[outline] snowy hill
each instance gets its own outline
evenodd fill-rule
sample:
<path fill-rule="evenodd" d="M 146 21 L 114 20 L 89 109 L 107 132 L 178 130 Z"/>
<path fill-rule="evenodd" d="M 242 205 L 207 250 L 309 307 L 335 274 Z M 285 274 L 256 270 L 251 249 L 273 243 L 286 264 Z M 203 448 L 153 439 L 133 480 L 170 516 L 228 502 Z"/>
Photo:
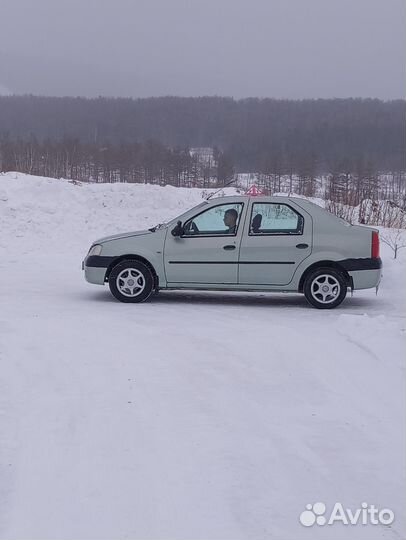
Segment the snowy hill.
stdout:
<path fill-rule="evenodd" d="M 0 174 L 0 226 L 1 230 L 10 232 L 18 238 L 31 236 L 30 248 L 41 244 L 45 238 L 50 247 L 61 241 L 76 245 L 82 240 L 85 248 L 94 238 L 126 230 L 143 229 L 177 216 L 187 209 L 199 203 L 211 191 L 189 188 L 161 187 L 156 185 L 130 184 L 86 184 L 74 183 L 67 180 L 38 177 L 17 173 Z M 237 191 L 233 188 L 227 188 L 221 192 L 231 195 Z"/>
<path fill-rule="evenodd" d="M 114 301 L 106 288 L 88 285 L 79 267 L 91 241 L 103 235 L 150 226 L 178 214 L 202 200 L 202 190 L 123 184 L 76 185 L 66 181 L 8 173 L 0 177 L 0 539 L 147 539 L 168 538 L 304 540 L 309 538 L 365 540 L 405 538 L 405 385 L 404 378 L 406 249 L 394 261 L 390 249 L 383 244 L 384 278 L 380 291 L 359 291 L 334 311 L 323 313 L 309 308 L 301 295 L 166 292 L 141 305 L 124 305 Z M 390 526 L 374 525 L 303 527 L 298 520 L 307 503 L 324 502 L 330 510 L 336 501 L 355 510 L 363 502 L 394 510 L 396 518 Z"/>

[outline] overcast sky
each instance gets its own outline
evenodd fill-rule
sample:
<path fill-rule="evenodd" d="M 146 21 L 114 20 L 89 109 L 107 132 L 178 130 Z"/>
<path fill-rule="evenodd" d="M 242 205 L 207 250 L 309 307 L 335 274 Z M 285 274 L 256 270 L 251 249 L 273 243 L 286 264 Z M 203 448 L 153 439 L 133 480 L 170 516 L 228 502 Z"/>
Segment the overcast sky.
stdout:
<path fill-rule="evenodd" d="M 0 93 L 30 93 L 46 95 L 121 96 L 139 97 L 169 95 L 194 96 L 205 95 L 250 96 L 288 98 L 347 97 L 378 97 L 386 100 L 405 96 L 406 32 L 406 0 L 87 0 L 0 0 Z"/>

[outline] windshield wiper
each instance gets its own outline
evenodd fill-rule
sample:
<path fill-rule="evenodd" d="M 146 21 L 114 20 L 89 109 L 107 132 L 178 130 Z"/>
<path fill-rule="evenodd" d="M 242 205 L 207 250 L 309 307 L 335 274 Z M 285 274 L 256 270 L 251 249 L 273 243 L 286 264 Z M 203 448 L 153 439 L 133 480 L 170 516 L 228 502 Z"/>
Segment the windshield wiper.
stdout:
<path fill-rule="evenodd" d="M 160 223 L 155 226 L 148 229 L 151 232 L 156 232 L 156 230 L 158 230 L 162 228 L 162 227 L 166 225 L 166 223 Z"/>

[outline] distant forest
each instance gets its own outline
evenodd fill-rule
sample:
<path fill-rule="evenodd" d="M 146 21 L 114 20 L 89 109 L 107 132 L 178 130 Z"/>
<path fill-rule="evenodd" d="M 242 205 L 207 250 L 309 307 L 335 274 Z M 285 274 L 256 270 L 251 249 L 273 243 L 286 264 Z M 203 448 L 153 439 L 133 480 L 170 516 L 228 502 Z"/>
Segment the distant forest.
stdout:
<path fill-rule="evenodd" d="M 406 103 L 402 100 L 384 102 L 376 99 L 282 100 L 253 98 L 238 100 L 220 97 L 183 98 L 171 97 L 138 99 L 106 98 L 89 99 L 24 96 L 2 96 L 0 100 L 0 170 L 19 170 L 53 176 L 83 177 L 115 173 L 115 179 L 127 181 L 146 181 L 171 175 L 171 184 L 184 185 L 184 179 L 193 179 L 199 174 L 195 160 L 188 154 L 191 147 L 214 147 L 216 170 L 206 172 L 215 175 L 221 185 L 236 172 L 255 172 L 271 175 L 293 174 L 312 178 L 316 175 L 334 173 L 367 173 L 402 172 L 406 171 L 405 152 L 406 145 L 405 130 Z"/>

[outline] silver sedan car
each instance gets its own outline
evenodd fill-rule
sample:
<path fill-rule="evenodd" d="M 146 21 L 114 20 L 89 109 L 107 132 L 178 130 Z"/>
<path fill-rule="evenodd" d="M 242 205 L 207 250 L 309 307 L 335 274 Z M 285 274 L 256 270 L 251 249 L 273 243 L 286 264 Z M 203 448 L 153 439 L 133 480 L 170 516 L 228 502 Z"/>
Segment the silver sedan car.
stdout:
<path fill-rule="evenodd" d="M 298 292 L 303 294 L 312 306 L 322 309 L 334 308 L 344 300 L 348 290 L 366 289 L 378 286 L 381 278 L 382 264 L 379 253 L 379 232 L 372 228 L 350 224 L 305 199 L 279 196 L 265 197 L 234 196 L 207 200 L 173 220 L 146 230 L 125 233 L 98 239 L 91 247 L 82 265 L 87 282 L 101 285 L 108 284 L 113 295 L 122 302 L 143 302 L 160 289 Z"/>

